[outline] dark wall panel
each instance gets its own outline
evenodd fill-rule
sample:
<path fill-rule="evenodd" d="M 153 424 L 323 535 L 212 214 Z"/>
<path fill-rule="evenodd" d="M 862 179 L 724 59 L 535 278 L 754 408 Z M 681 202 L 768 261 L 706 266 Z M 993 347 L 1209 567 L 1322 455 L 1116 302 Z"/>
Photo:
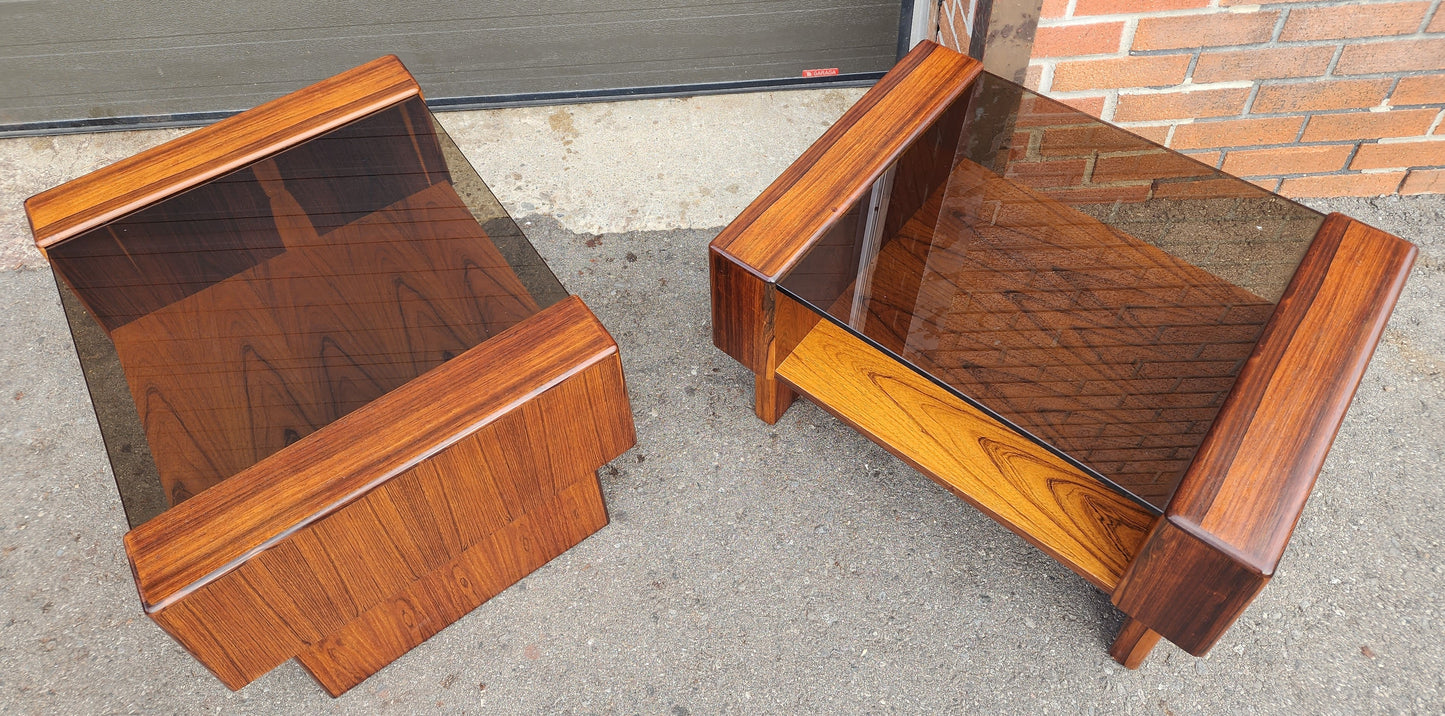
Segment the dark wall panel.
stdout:
<path fill-rule="evenodd" d="M 754 0 L 729 2 L 702 0 L 500 1 L 418 0 L 414 2 L 296 2 L 292 0 L 244 0 L 228 3 L 163 0 L 104 3 L 75 0 L 0 1 L 0 131 L 74 126 L 87 120 L 114 123 L 117 117 L 183 118 L 245 109 L 383 54 L 397 53 L 419 80 L 430 101 L 481 97 L 499 100 L 562 98 L 614 90 L 797 79 L 807 69 L 836 68 L 842 76 L 885 72 L 896 57 L 902 3 L 871 0 Z"/>

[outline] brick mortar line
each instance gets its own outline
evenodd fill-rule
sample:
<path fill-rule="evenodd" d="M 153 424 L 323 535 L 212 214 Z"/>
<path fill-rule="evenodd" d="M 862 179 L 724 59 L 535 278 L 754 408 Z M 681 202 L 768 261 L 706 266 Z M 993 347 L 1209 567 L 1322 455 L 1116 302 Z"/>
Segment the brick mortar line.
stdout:
<path fill-rule="evenodd" d="M 1091 24 L 1102 22 L 1113 22 L 1153 18 L 1184 17 L 1231 14 L 1236 15 L 1247 15 L 1262 12 L 1261 6 L 1234 6 L 1241 9 L 1217 6 L 1208 6 L 1201 8 L 1147 11 L 1076 16 L 1071 14 L 1060 18 L 1040 18 L 1038 27 L 1052 27 Z"/>
<path fill-rule="evenodd" d="M 1419 135 L 1421 136 L 1397 137 L 1389 137 L 1372 140 L 1376 143 L 1386 145 L 1400 144 L 1419 141 L 1430 142 L 1445 142 L 1445 135 Z M 1438 115 L 1436 121 L 1439 122 Z"/>
<path fill-rule="evenodd" d="M 1432 22 L 1439 11 L 1441 0 L 1433 0 L 1431 6 L 1426 10 L 1425 15 L 1417 29 L 1417 34 L 1425 33 L 1427 28 Z"/>
<path fill-rule="evenodd" d="M 1345 47 L 1345 43 L 1338 43 L 1325 70 L 1321 77 L 1333 77 L 1339 61 L 1343 54 Z"/>
<path fill-rule="evenodd" d="M 1263 83 L 1261 80 L 1255 80 L 1247 97 L 1242 110 L 1239 116 L 1244 117 L 1248 116 L 1253 108 Z"/>
<path fill-rule="evenodd" d="M 1445 108 L 1442 108 L 1437 115 L 1431 125 L 1427 128 L 1425 136 L 1429 136 L 1434 135 L 1435 131 L 1440 127 L 1442 121 L 1445 121 Z"/>
<path fill-rule="evenodd" d="M 1396 4 L 1410 0 L 1312 0 L 1304 2 L 1295 2 L 1291 0 L 1262 0 L 1253 5 L 1262 8 L 1317 8 L 1340 7 Z"/>
<path fill-rule="evenodd" d="M 1374 144 L 1391 145 L 1423 141 L 1430 142 L 1445 142 L 1445 135 L 1410 135 L 1404 137 L 1331 140 L 1304 142 L 1294 141 L 1252 145 L 1224 145 L 1184 148 L 1166 147 L 1175 152 L 1215 151 L 1236 152 L 1267 150 L 1351 146 L 1357 147 L 1364 144 Z M 1115 155 L 1126 156 L 1131 154 L 1148 153 L 1143 150 L 1133 150 L 1124 152 L 1100 152 L 1101 155 Z M 1119 125 L 1119 128 L 1127 130 L 1138 127 L 1156 127 L 1165 123 L 1160 122 L 1152 125 L 1131 124 L 1130 126 Z M 1445 115 L 1445 111 L 1435 119 L 1438 124 Z M 1174 127 L 1183 126 L 1190 123 L 1181 122 L 1173 125 Z"/>
<path fill-rule="evenodd" d="M 1360 150 L 1360 148 L 1365 142 L 1361 141 L 1354 144 L 1345 161 L 1342 169 L 1337 171 L 1348 171 L 1353 163 Z M 1398 192 L 1398 185 L 1396 188 Z"/>
<path fill-rule="evenodd" d="M 1135 120 L 1119 124 L 1126 124 L 1205 123 L 1241 119 L 1295 117 L 1305 117 L 1319 115 L 1336 115 L 1358 113 L 1387 113 L 1398 110 L 1435 109 L 1441 105 L 1431 103 L 1414 104 L 1306 110 L 1290 112 L 1255 112 L 1245 115 L 1231 115 L 1216 117 L 1185 117 L 1143 120 Z M 1055 91 L 1041 91 L 1037 93 L 1056 100 L 1101 97 L 1111 92 L 1116 93 L 1126 90 L 1141 90 L 1137 92 L 1126 92 L 1124 96 L 1154 95 L 1174 93 L 1182 94 L 1192 91 L 1206 91 L 1214 89 L 1239 89 L 1244 87 L 1243 81 L 1237 86 L 1220 88 L 1209 85 L 1173 85 L 1163 88 L 1099 88 L 1083 90 Z"/>
<path fill-rule="evenodd" d="M 1415 165 L 1357 170 L 1349 168 L 1361 146 L 1368 143 L 1396 144 L 1423 140 L 1430 141 L 1445 141 L 1445 136 L 1433 136 L 1420 135 L 1388 139 L 1392 141 L 1365 139 L 1329 141 L 1276 143 L 1256 145 L 1237 145 L 1181 149 L 1168 148 L 1178 153 L 1191 152 L 1222 152 L 1221 163 L 1231 153 L 1317 147 L 1353 147 L 1342 169 L 1329 172 L 1314 172 L 1286 174 L 1249 175 L 1265 177 L 1277 176 L 1286 177 L 1325 175 L 1344 172 L 1367 174 L 1406 170 L 1444 168 L 1445 165 Z M 1026 156 L 1033 161 L 1044 162 L 1079 158 L 1145 156 L 1158 153 L 1157 149 L 1151 148 L 1113 152 L 1092 152 L 1086 155 L 1062 155 L 1055 157 L 1045 157 L 1037 151 L 1046 127 L 1036 127 L 1027 132 L 1030 137 Z M 1445 109 L 1436 119 L 1437 124 L 1445 115 Z M 1172 125 L 1170 132 L 1171 137 L 1174 129 L 1179 125 Z M 1121 126 L 1127 131 L 1131 126 Z"/>
<path fill-rule="evenodd" d="M 1203 51 L 1218 52 L 1230 52 L 1269 49 L 1290 49 L 1333 46 L 1341 48 L 1351 45 L 1377 45 L 1403 41 L 1445 39 L 1445 32 L 1417 33 L 1410 34 L 1285 41 L 1266 41 L 1249 43 L 1140 50 L 1131 49 L 1127 51 L 1128 56 L 1144 57 L 1169 55 Z"/>
<path fill-rule="evenodd" d="M 1274 28 L 1271 33 L 1270 43 L 1278 43 L 1283 32 L 1287 21 L 1291 13 L 1294 8 L 1286 7 L 1280 11 Z"/>
<path fill-rule="evenodd" d="M 1206 7 L 1165 10 L 1144 10 L 1133 12 L 1081 15 L 1068 12 L 1062 17 L 1040 18 L 1038 27 L 1054 27 L 1134 20 L 1149 18 L 1161 18 L 1218 15 L 1247 15 L 1268 12 L 1279 12 L 1281 24 L 1275 29 L 1281 32 L 1284 18 L 1292 10 L 1399 4 L 1409 0 L 1381 0 L 1374 2 L 1358 0 L 1345 0 L 1338 2 L 1307 2 L 1273 3 L 1264 2 L 1252 5 L 1222 6 L 1215 4 Z M 1433 16 L 1433 8 L 1427 8 L 1420 30 L 1428 25 Z M 1435 0 L 1436 8 L 1440 0 Z"/>
<path fill-rule="evenodd" d="M 1073 96 L 1089 92 L 1100 93 L 1112 91 L 1123 91 L 1128 95 L 1180 93 L 1218 89 L 1238 89 L 1254 83 L 1273 87 L 1311 84 L 1321 80 L 1338 81 L 1392 79 L 1396 80 L 1421 76 L 1430 76 L 1445 73 L 1439 70 L 1409 70 L 1396 73 L 1374 73 L 1367 75 L 1350 76 L 1343 78 L 1318 76 L 1287 78 L 1275 78 L 1204 83 L 1187 82 L 1169 85 L 1147 86 L 1103 87 L 1084 90 L 1061 91 L 1056 94 Z M 1343 110 L 1318 110 L 1318 112 L 1363 111 L 1384 111 L 1397 108 L 1434 107 L 1439 105 L 1427 102 L 1407 105 L 1374 105 L 1370 107 L 1350 108 Z M 1300 113 L 1260 113 L 1253 116 L 1291 115 Z M 1055 66 L 1059 60 L 1052 58 L 1046 63 Z M 1387 103 L 1394 90 L 1393 86 L 1386 96 Z M 1043 66 L 1046 62 L 1029 63 Z"/>
<path fill-rule="evenodd" d="M 1245 177 L 1241 176 L 1235 177 L 1242 180 L 1251 181 L 1261 179 L 1288 179 L 1311 178 L 1342 176 L 1369 176 L 1399 172 L 1403 172 L 1407 174 L 1411 171 L 1441 169 L 1445 169 L 1445 165 L 1439 166 L 1427 166 L 1364 170 L 1338 170 L 1330 172 L 1312 173 L 1269 174 Z"/>
<path fill-rule="evenodd" d="M 1237 89 L 1257 86 L 1262 80 L 1232 80 L 1221 82 L 1177 84 L 1154 87 L 1142 86 L 1137 86 L 1110 88 L 1124 93 L 1130 96 L 1164 94 L 1174 93 L 1179 94 L 1202 91 Z"/>

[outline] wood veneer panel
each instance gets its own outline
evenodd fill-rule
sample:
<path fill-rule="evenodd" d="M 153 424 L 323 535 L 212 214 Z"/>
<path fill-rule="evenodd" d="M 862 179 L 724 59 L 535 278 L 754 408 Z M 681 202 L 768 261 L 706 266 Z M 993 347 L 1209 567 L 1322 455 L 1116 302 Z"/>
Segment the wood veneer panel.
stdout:
<path fill-rule="evenodd" d="M 982 71 L 982 64 L 975 60 L 925 41 L 918 45 L 854 105 L 715 239 L 711 245 L 773 282 L 801 256 L 835 215 L 858 199 L 887 166 L 959 96 Z"/>
<path fill-rule="evenodd" d="M 1188 489 L 1171 507 L 1170 516 L 1196 521 L 1213 535 L 1260 559 L 1253 565 L 1270 575 L 1284 548 L 1406 280 L 1417 252 L 1414 246 L 1394 236 L 1337 214 L 1330 216 L 1332 226 L 1346 222 L 1339 245 L 1320 286 L 1268 380 L 1226 472 L 1221 475 L 1212 500 L 1205 501 L 1202 490 Z M 1217 474 L 1203 463 L 1193 473 L 1201 478 Z M 1249 372 L 1249 388 L 1257 385 L 1256 372 Z"/>
<path fill-rule="evenodd" d="M 771 339 L 772 323 L 772 294 L 774 286 L 716 248 L 711 246 L 709 253 L 713 339 L 716 346 L 754 372 L 763 373 L 767 366 L 767 346 Z"/>
<path fill-rule="evenodd" d="M 1146 510 L 1046 450 L 999 423 L 828 321 L 820 321 L 781 364 L 777 374 L 800 392 L 1041 549 L 1107 592 L 1113 590 L 1155 519 Z"/>
<path fill-rule="evenodd" d="M 284 538 L 287 534 L 334 511 L 376 485 L 400 473 L 589 366 L 616 356 L 616 344 L 578 298 L 570 297 L 294 443 L 284 450 L 151 519 L 126 535 L 126 546 L 146 610 L 154 611 L 240 565 L 244 559 Z"/>
<path fill-rule="evenodd" d="M 409 97 L 421 95 L 419 87 L 395 56 L 388 55 L 233 117 L 221 121 L 31 197 L 25 204 L 38 248 L 45 249 L 89 229 L 316 136 Z"/>
<path fill-rule="evenodd" d="M 613 353 L 511 410 L 422 462 L 384 482 L 324 518 L 294 532 L 220 576 L 151 611 L 151 617 L 234 690 L 300 653 L 332 694 L 342 692 L 607 523 L 594 470 L 635 443 L 619 358 Z M 457 395 L 437 394 L 437 400 L 455 400 Z"/>
<path fill-rule="evenodd" d="M 1182 475 L 1273 307 L 1269 302 L 1164 251 L 967 160 L 957 160 L 948 182 L 941 182 L 873 261 L 860 332 L 1162 510 Z M 854 306 L 850 287 L 829 311 L 846 321 Z M 795 291 L 792 273 L 783 285 Z"/>
<path fill-rule="evenodd" d="M 453 622 L 607 524 L 607 514 L 596 479 L 590 475 L 578 481 L 551 500 L 466 549 L 456 559 L 432 570 L 407 590 L 380 603 L 298 656 L 298 661 L 333 695 L 340 695 Z"/>
<path fill-rule="evenodd" d="M 344 227 L 309 239 L 258 265 L 113 330 L 112 336 L 168 498 L 173 506 L 201 492 L 536 312 L 538 307 L 450 185 L 442 181 Z"/>
<path fill-rule="evenodd" d="M 1326 221 L 1234 387 L 1166 511 L 1166 523 L 1160 525 L 1114 595 L 1115 605 L 1191 653 L 1204 654 L 1238 617 L 1275 570 L 1415 258 L 1416 248 L 1399 238 L 1334 213 Z"/>

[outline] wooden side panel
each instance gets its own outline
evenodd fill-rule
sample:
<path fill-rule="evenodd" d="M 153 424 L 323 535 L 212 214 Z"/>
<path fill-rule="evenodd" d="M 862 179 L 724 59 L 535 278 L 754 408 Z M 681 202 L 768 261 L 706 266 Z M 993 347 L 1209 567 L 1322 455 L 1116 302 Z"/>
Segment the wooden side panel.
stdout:
<path fill-rule="evenodd" d="M 1095 584 L 1108 592 L 1113 590 L 1155 519 L 1145 509 L 967 404 L 828 321 L 820 321 L 778 369 L 778 375 L 803 394 Z"/>
<path fill-rule="evenodd" d="M 420 96 L 420 88 L 395 56 L 388 55 L 253 109 L 191 133 L 31 197 L 25 204 L 37 246 L 43 249 L 168 196 L 176 194 L 412 96 Z"/>
<path fill-rule="evenodd" d="M 765 370 L 767 345 L 771 339 L 772 323 L 772 298 L 773 286 L 731 258 L 713 248 L 709 252 L 713 341 L 716 346 L 754 372 L 759 374 Z"/>
<path fill-rule="evenodd" d="M 340 695 L 484 602 L 607 524 L 607 515 L 597 481 L 590 477 L 580 480 L 543 505 L 468 548 L 456 560 L 436 568 L 406 590 L 382 602 L 298 656 L 300 663 L 333 695 Z"/>
<path fill-rule="evenodd" d="M 1167 524 L 1157 529 L 1112 598 L 1120 609 L 1193 654 L 1204 654 L 1245 609 L 1276 568 L 1414 260 L 1416 248 L 1400 239 L 1335 213 L 1326 221 L 1195 459 L 1166 510 Z"/>
<path fill-rule="evenodd" d="M 298 441 L 286 449 L 151 519 L 126 535 L 126 545 L 144 604 L 152 611 L 238 566 L 249 556 L 283 539 L 286 535 L 338 509 L 379 484 L 399 474 L 594 364 L 616 359 L 616 345 L 579 299 L 571 296 Z"/>
<path fill-rule="evenodd" d="M 619 358 L 614 353 L 497 418 L 456 443 L 202 585 L 152 612 L 152 617 L 233 690 L 299 653 L 333 694 L 345 690 L 606 523 L 594 471 L 635 443 Z"/>

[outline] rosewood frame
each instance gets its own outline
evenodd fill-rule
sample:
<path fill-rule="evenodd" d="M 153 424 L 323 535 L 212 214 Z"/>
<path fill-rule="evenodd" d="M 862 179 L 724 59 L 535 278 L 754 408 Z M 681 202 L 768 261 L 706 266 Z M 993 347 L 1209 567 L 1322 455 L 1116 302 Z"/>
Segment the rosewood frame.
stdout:
<path fill-rule="evenodd" d="M 1116 528 L 1097 535 L 1071 525 L 1069 500 L 1049 487 L 1049 467 L 1024 475 L 1028 487 L 1000 501 L 1001 472 L 976 459 L 943 453 L 929 435 L 889 430 L 889 411 L 909 411 L 897 396 L 858 395 L 865 374 L 906 381 L 908 369 L 779 292 L 776 284 L 819 240 L 834 218 L 861 197 L 900 155 L 981 74 L 981 63 L 926 41 L 914 49 L 729 225 L 709 246 L 714 344 L 756 374 L 755 413 L 774 424 L 798 395 L 803 394 L 1099 586 L 1127 617 L 1110 653 L 1130 669 L 1138 666 L 1161 636 L 1198 656 L 1209 651 L 1273 575 L 1417 253 L 1410 243 L 1335 213 L 1324 222 L 1188 471 L 1159 519 L 1126 499 L 1104 511 Z M 984 430 L 967 405 L 922 379 L 911 400 L 931 401 L 952 411 L 950 431 Z M 1019 509 L 1055 516 L 1040 520 L 1018 519 Z M 980 477 L 991 470 L 996 484 L 970 489 Z"/>
<path fill-rule="evenodd" d="M 617 345 L 579 298 L 568 297 L 129 531 L 124 544 L 145 612 L 231 689 L 238 689 L 293 656 L 335 697 L 609 522 L 595 471 L 636 443 Z M 390 55 L 42 193 L 25 202 L 38 247 L 43 251 L 81 233 L 422 93 L 398 59 Z"/>

